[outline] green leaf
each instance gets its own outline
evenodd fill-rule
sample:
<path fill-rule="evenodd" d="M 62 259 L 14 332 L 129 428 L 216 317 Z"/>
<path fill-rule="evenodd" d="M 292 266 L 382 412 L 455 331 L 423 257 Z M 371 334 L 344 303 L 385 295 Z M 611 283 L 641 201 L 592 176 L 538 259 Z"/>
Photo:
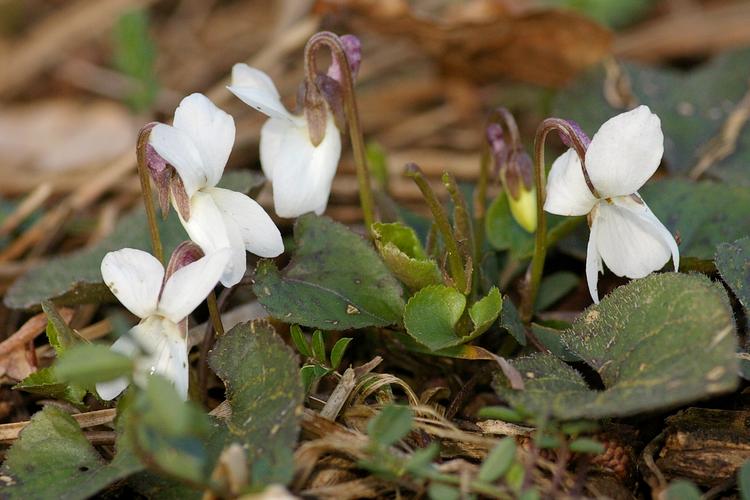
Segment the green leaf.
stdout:
<path fill-rule="evenodd" d="M 96 383 L 109 381 L 132 373 L 133 367 L 133 361 L 125 355 L 112 351 L 109 347 L 99 344 L 80 344 L 69 349 L 60 357 L 53 367 L 55 375 L 59 380 L 87 386 L 91 386 Z"/>
<path fill-rule="evenodd" d="M 501 315 L 500 326 L 506 330 L 521 346 L 525 346 L 527 342 L 525 329 L 520 319 L 520 316 L 516 307 L 507 295 L 504 297 Z"/>
<path fill-rule="evenodd" d="M 442 274 L 436 262 L 427 256 L 415 232 L 412 228 L 399 223 L 374 223 L 373 228 L 375 239 L 375 244 L 386 265 L 394 275 L 408 287 L 413 290 L 417 290 L 429 285 L 443 283 Z"/>
<path fill-rule="evenodd" d="M 664 68 L 648 67 L 625 63 L 621 64 L 623 75 L 629 82 L 629 89 L 639 103 L 647 105 L 660 117 L 665 139 L 665 158 L 669 172 L 686 174 L 695 164 L 706 144 L 719 133 L 729 115 L 747 92 L 747 75 L 744 69 L 750 65 L 750 50 L 744 49 L 732 52 L 726 52 L 694 70 L 686 73 Z M 611 107 L 605 98 L 606 76 L 602 67 L 593 70 L 557 95 L 552 115 L 577 121 L 589 135 L 593 134 L 605 120 L 623 111 Z M 742 127 L 733 153 L 718 161 L 708 172 L 713 176 L 717 176 L 733 185 L 750 186 L 750 178 L 745 171 L 750 157 L 750 127 Z M 650 204 L 650 197 L 644 196 L 645 201 Z"/>
<path fill-rule="evenodd" d="M 470 306 L 469 311 L 469 317 L 471 318 L 474 328 L 470 334 L 462 339 L 462 342 L 467 342 L 476 338 L 487 331 L 490 327 L 497 319 L 502 309 L 503 303 L 502 297 L 497 287 L 492 287 L 486 296 L 481 299 Z"/>
<path fill-rule="evenodd" d="M 118 71 L 129 77 L 134 84 L 127 95 L 127 102 L 136 111 L 145 111 L 153 104 L 158 92 L 158 83 L 155 71 L 156 50 L 152 39 L 149 33 L 149 22 L 147 12 L 141 9 L 137 9 L 125 13 L 119 18 L 114 28 L 114 62 Z"/>
<path fill-rule="evenodd" d="M 718 246 L 715 259 L 716 265 L 722 277 L 732 290 L 746 311 L 750 311 L 750 237 L 746 237 L 731 243 L 724 243 Z"/>
<path fill-rule="evenodd" d="M 46 329 L 46 334 L 50 344 L 54 349 L 58 357 L 62 354 L 69 348 L 79 343 L 84 343 L 88 341 L 75 332 L 65 321 L 59 313 L 52 302 L 48 301 L 42 301 L 41 306 L 48 319 L 48 323 Z"/>
<path fill-rule="evenodd" d="M 535 305 L 535 310 L 540 311 L 544 311 L 576 288 L 580 280 L 578 275 L 574 273 L 566 271 L 562 271 L 548 275 L 542 279 Z"/>
<path fill-rule="evenodd" d="M 226 384 L 226 397 L 232 408 L 232 414 L 227 424 L 231 440 L 239 442 L 246 446 L 255 481 L 264 484 L 290 482 L 293 469 L 289 463 L 293 449 L 297 442 L 304 394 L 299 374 L 296 356 L 267 322 L 256 322 L 238 324 L 218 339 L 209 359 L 209 365 Z"/>
<path fill-rule="evenodd" d="M 750 461 L 746 461 L 742 465 L 738 471 L 737 476 L 737 480 L 739 492 L 740 492 L 741 500 L 750 500 Z"/>
<path fill-rule="evenodd" d="M 301 367 L 300 372 L 301 379 L 303 384 L 304 392 L 307 393 L 311 390 L 313 384 L 317 381 L 331 372 L 329 369 L 323 366 L 315 364 L 308 364 Z"/>
<path fill-rule="evenodd" d="M 92 247 L 80 250 L 64 256 L 53 258 L 25 273 L 11 286 L 4 298 L 5 305 L 14 309 L 38 308 L 40 303 L 45 300 L 53 300 L 56 305 L 71 305 L 115 300 L 103 282 L 100 271 L 101 261 L 106 253 L 126 247 L 151 251 L 150 237 L 144 208 L 137 208 L 119 221 L 111 235 Z M 166 221 L 158 220 L 165 255 L 169 255 L 177 245 L 188 238 L 174 210 L 171 210 L 170 215 Z M 247 190 L 256 185 L 259 177 L 248 172 L 227 172 L 219 185 L 237 191 Z"/>
<path fill-rule="evenodd" d="M 290 326 L 290 332 L 293 342 L 300 353 L 304 356 L 309 358 L 313 356 L 312 349 L 300 327 L 296 324 Z"/>
<path fill-rule="evenodd" d="M 352 338 L 341 338 L 336 342 L 331 351 L 331 368 L 335 370 L 338 369 L 340 363 L 350 342 L 352 341 Z"/>
<path fill-rule="evenodd" d="M 699 500 L 703 497 L 701 491 L 692 483 L 689 481 L 680 479 L 672 482 L 669 485 L 663 493 L 664 500 Z"/>
<path fill-rule="evenodd" d="M 503 377 L 497 376 L 494 386 L 500 395 L 514 406 L 521 407 L 536 415 L 548 415 L 564 420 L 583 418 L 591 419 L 632 415 L 642 412 L 668 409 L 688 402 L 733 390 L 738 385 L 734 318 L 723 289 L 703 276 L 665 273 L 634 281 L 615 290 L 600 303 L 585 310 L 572 326 L 561 335 L 562 344 L 599 374 L 605 389 L 600 391 L 590 389 L 580 374 L 555 356 L 538 354 L 514 360 L 512 364 L 524 377 L 525 390 L 519 391 L 509 389 Z"/>
<path fill-rule="evenodd" d="M 466 305 L 466 297 L 460 292 L 454 288 L 443 285 L 432 285 L 422 289 L 411 297 L 406 306 L 403 319 L 407 333 L 418 342 L 426 346 L 431 350 L 436 351 L 456 344 L 459 340 L 454 329 L 462 315 Z"/>
<path fill-rule="evenodd" d="M 99 455 L 83 434 L 75 420 L 62 410 L 48 405 L 43 410 L 34 415 L 17 440 L 7 453 L 6 460 L 0 472 L 0 476 L 4 477 L 3 498 L 23 500 L 34 498 L 64 498 L 68 500 L 85 499 L 91 497 L 108 486 L 142 469 L 142 465 L 134 457 L 118 437 L 117 453 L 113 461 L 108 463 Z"/>
<path fill-rule="evenodd" d="M 367 426 L 367 431 L 370 438 L 383 447 L 391 446 L 403 438 L 410 432 L 413 422 L 413 416 L 410 408 L 406 406 L 396 405 L 390 405 L 383 408 L 380 413 L 371 418 Z"/>
<path fill-rule="evenodd" d="M 573 362 L 580 361 L 580 358 L 565 345 L 563 343 L 561 334 L 564 333 L 557 329 L 535 323 L 532 323 L 531 327 L 532 333 L 536 336 L 537 340 L 555 356 L 566 362 Z"/>
<path fill-rule="evenodd" d="M 597 455 L 604 453 L 605 449 L 603 444 L 595 440 L 588 438 L 579 438 L 572 441 L 569 445 L 570 451 L 577 453 L 583 453 Z"/>
<path fill-rule="evenodd" d="M 515 220 L 512 215 L 505 191 L 501 191 L 493 201 L 488 208 L 485 220 L 485 230 L 487 239 L 493 249 L 501 251 L 509 250 L 512 257 L 518 260 L 528 259 L 533 255 L 534 241 L 534 235 L 525 231 Z M 547 214 L 547 224 L 548 228 L 547 241 L 548 247 L 575 228 L 584 219 L 580 217 L 565 217 Z"/>
<path fill-rule="evenodd" d="M 401 286 L 366 241 L 342 225 L 327 218 L 310 214 L 298 218 L 295 225 L 296 252 L 288 266 L 280 273 L 271 261 L 261 261 L 256 271 L 254 290 L 260 302 L 271 315 L 286 322 L 329 330 L 339 330 L 372 326 L 384 326 L 399 323 L 404 305 Z"/>
<path fill-rule="evenodd" d="M 421 476 L 433 469 L 433 461 L 439 456 L 440 448 L 437 442 L 432 441 L 427 447 L 416 450 L 411 456 L 404 467 L 410 472 L 418 476 Z"/>
<path fill-rule="evenodd" d="M 666 179 L 651 183 L 640 190 L 641 195 L 655 214 L 673 234 L 679 234 L 681 242 L 680 247 L 681 256 L 689 256 L 709 260 L 713 259 L 718 243 L 731 242 L 750 234 L 750 219 L 747 215 L 750 211 L 750 190 L 744 187 L 707 182 L 693 182 L 675 179 Z"/>
<path fill-rule="evenodd" d="M 499 442 L 490 452 L 482 464 L 478 472 L 477 477 L 479 481 L 491 483 L 503 476 L 508 471 L 515 460 L 516 448 L 515 438 L 511 437 L 506 437 Z"/>
<path fill-rule="evenodd" d="M 566 7 L 578 11 L 582 14 L 612 28 L 622 28 L 643 17 L 653 6 L 652 0 L 632 0 L 616 2 L 609 0 L 542 0 L 541 4 L 558 7 Z"/>
<path fill-rule="evenodd" d="M 431 500 L 458 500 L 461 496 L 459 489 L 455 487 L 441 483 L 433 482 L 428 486 L 428 495 Z"/>
<path fill-rule="evenodd" d="M 522 422 L 525 420 L 523 415 L 519 412 L 517 410 L 506 407 L 498 406 L 489 406 L 481 408 L 478 412 L 478 417 L 484 419 L 496 419 L 508 422 Z"/>
<path fill-rule="evenodd" d="M 32 393 L 53 398 L 67 401 L 79 407 L 83 406 L 83 399 L 87 392 L 85 388 L 80 385 L 64 382 L 59 379 L 52 367 L 45 367 L 31 374 L 12 388 Z"/>
<path fill-rule="evenodd" d="M 502 307 L 502 298 L 498 289 L 494 286 L 486 296 L 473 304 L 468 311 L 473 327 L 470 332 L 462 336 L 456 331 L 457 325 L 463 314 L 466 304 L 466 297 L 454 288 L 443 285 L 432 285 L 421 290 L 414 294 L 407 304 L 404 314 L 404 324 L 408 333 L 412 338 L 432 351 L 438 351 L 463 344 L 475 339 L 487 331 L 497 318 Z"/>
<path fill-rule="evenodd" d="M 156 466 L 158 471 L 163 471 L 176 478 L 203 486 L 207 485 L 212 468 L 212 462 L 209 451 L 209 443 L 212 427 L 209 417 L 193 403 L 182 401 L 170 381 L 159 375 L 148 376 L 146 389 L 137 391 L 132 409 L 128 414 L 128 431 L 140 454 L 148 456 L 148 462 Z"/>
<path fill-rule="evenodd" d="M 315 330 L 312 337 L 312 345 L 313 357 L 322 365 L 327 365 L 327 357 L 324 338 L 323 337 L 323 333 L 319 330 Z"/>

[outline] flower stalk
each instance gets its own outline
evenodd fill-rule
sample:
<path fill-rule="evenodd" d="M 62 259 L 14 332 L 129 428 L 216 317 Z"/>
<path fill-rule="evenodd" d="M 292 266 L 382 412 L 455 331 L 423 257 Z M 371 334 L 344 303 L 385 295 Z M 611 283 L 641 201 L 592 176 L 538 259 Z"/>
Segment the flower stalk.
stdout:
<path fill-rule="evenodd" d="M 328 47 L 332 57 L 337 61 L 341 78 L 341 87 L 345 114 L 348 125 L 358 182 L 360 200 L 365 226 L 370 236 L 372 224 L 376 221 L 374 201 L 366 158 L 366 152 L 354 89 L 353 77 L 345 49 L 339 37 L 331 32 L 323 31 L 312 36 L 306 44 L 304 55 L 304 70 L 308 84 L 315 84 L 317 77 L 317 70 L 315 60 L 317 52 L 321 47 Z"/>
<path fill-rule="evenodd" d="M 534 179 L 536 191 L 537 227 L 535 237 L 535 245 L 532 260 L 527 272 L 525 287 L 523 291 L 520 312 L 521 318 L 524 323 L 529 323 L 532 317 L 535 302 L 541 280 L 546 254 L 547 222 L 544 210 L 544 205 L 546 196 L 544 151 L 547 137 L 550 132 L 557 131 L 574 150 L 580 159 L 584 177 L 590 190 L 595 191 L 585 167 L 585 160 L 586 146 L 582 141 L 579 135 L 568 121 L 557 118 L 546 118 L 537 129 L 534 144 Z"/>
<path fill-rule="evenodd" d="M 446 248 L 450 275 L 458 289 L 465 291 L 468 287 L 467 277 L 458 243 L 446 213 L 437 197 L 427 182 L 418 166 L 413 163 L 406 165 L 406 174 L 413 179 L 422 193 L 433 215 L 434 223 L 442 237 Z"/>
<path fill-rule="evenodd" d="M 160 263 L 164 263 L 163 249 L 158 228 L 156 214 L 148 169 L 147 148 L 152 128 L 156 124 L 150 123 L 143 127 L 139 133 L 136 150 L 137 160 L 137 165 L 142 193 L 145 208 L 150 232 L 150 236 L 154 255 Z"/>

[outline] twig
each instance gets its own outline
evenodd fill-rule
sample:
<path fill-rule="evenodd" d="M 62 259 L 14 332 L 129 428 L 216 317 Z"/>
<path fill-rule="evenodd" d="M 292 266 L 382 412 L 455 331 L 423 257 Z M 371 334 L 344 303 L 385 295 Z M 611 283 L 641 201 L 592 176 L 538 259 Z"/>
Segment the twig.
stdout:
<path fill-rule="evenodd" d="M 71 415 L 77 422 L 82 429 L 106 424 L 113 422 L 116 415 L 116 409 L 106 409 L 89 412 L 76 414 Z M 13 423 L 0 425 L 0 443 L 5 444 L 11 443 L 18 438 L 20 433 L 31 421 L 24 421 Z"/>

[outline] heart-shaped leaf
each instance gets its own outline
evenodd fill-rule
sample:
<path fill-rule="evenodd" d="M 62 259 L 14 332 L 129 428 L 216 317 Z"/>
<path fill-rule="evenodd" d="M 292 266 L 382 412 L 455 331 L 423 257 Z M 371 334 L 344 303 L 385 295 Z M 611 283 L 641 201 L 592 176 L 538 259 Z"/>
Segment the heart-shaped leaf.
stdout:
<path fill-rule="evenodd" d="M 296 252 L 288 266 L 281 273 L 270 260 L 261 261 L 256 271 L 254 289 L 259 301 L 271 315 L 286 322 L 329 330 L 339 330 L 372 326 L 384 326 L 399 323 L 404 305 L 402 286 L 391 274 L 374 249 L 361 237 L 342 225 L 328 218 L 310 214 L 298 218 L 294 228 Z"/>
<path fill-rule="evenodd" d="M 591 389 L 579 372 L 551 354 L 539 354 L 515 360 L 511 362 L 524 377 L 525 391 L 510 390 L 504 378 L 498 375 L 494 385 L 499 394 L 513 405 L 539 415 L 550 415 L 560 419 L 597 418 L 633 415 L 640 412 L 661 410 L 713 395 L 733 390 L 737 384 L 736 338 L 733 316 L 723 289 L 703 276 L 667 273 L 636 280 L 615 290 L 599 304 L 586 309 L 570 329 L 562 334 L 561 342 L 599 374 L 605 389 L 601 391 Z"/>
<path fill-rule="evenodd" d="M 264 322 L 240 323 L 218 339 L 209 359 L 210 366 L 225 383 L 227 392 L 226 396 L 233 412 L 228 422 L 229 439 L 240 442 L 248 451 L 248 458 L 252 467 L 254 484 L 289 483 L 293 471 L 289 467 L 293 449 L 297 442 L 299 431 L 299 421 L 304 395 L 295 354 L 274 331 L 270 324 Z"/>

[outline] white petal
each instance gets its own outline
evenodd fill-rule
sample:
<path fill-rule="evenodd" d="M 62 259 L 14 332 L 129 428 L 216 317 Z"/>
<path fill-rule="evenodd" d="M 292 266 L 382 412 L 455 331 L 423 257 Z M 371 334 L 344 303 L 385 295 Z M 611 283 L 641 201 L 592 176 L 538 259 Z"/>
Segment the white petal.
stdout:
<path fill-rule="evenodd" d="M 127 377 L 120 377 L 111 381 L 96 384 L 96 391 L 101 399 L 107 401 L 114 399 L 129 385 L 129 381 Z M 115 352 L 125 355 L 132 358 L 138 353 L 139 349 L 129 333 L 122 336 L 113 343 L 110 349 Z"/>
<path fill-rule="evenodd" d="M 202 187 L 208 185 L 208 178 L 198 147 L 187 133 L 174 127 L 163 124 L 158 124 L 152 128 L 149 141 L 159 155 L 172 165 L 180 176 L 189 196 Z"/>
<path fill-rule="evenodd" d="M 242 238 L 246 250 L 261 257 L 275 257 L 283 253 L 284 249 L 281 234 L 271 218 L 259 204 L 248 196 L 234 191 L 220 188 L 214 188 L 207 190 L 213 197 L 216 205 L 225 217 L 231 219 L 236 225 Z"/>
<path fill-rule="evenodd" d="M 270 77 L 266 73 L 245 64 L 235 64 L 232 70 L 232 82 L 228 89 L 245 103 L 270 117 L 286 120 L 290 120 L 291 116 L 282 103 L 279 93 Z"/>
<path fill-rule="evenodd" d="M 325 136 L 322 142 L 315 148 L 310 142 L 307 127 L 289 127 L 283 139 L 279 154 L 274 158 L 268 160 L 272 163 L 273 179 L 272 183 L 275 211 L 281 217 L 293 218 L 312 211 L 320 215 L 326 208 L 332 182 L 336 172 L 341 151 L 341 140 L 339 132 L 329 113 Z"/>
<path fill-rule="evenodd" d="M 648 206 L 642 199 L 637 192 L 633 196 L 613 198 L 615 205 L 628 209 L 631 213 L 641 219 L 645 227 L 647 227 L 653 236 L 661 240 L 663 244 L 667 246 L 671 254 L 675 271 L 679 271 L 679 262 L 680 258 L 678 246 L 672 234 L 655 215 Z"/>
<path fill-rule="evenodd" d="M 158 305 L 159 311 L 176 324 L 189 315 L 208 295 L 211 290 L 215 287 L 227 266 L 231 253 L 230 249 L 226 248 L 213 253 L 208 254 L 200 259 L 177 270 L 166 282 Z"/>
<path fill-rule="evenodd" d="M 599 273 L 603 271 L 602 262 L 596 243 L 597 239 L 598 221 L 594 218 L 591 228 L 591 232 L 587 246 L 586 263 L 586 274 L 588 286 L 592 299 L 595 303 L 599 304 L 599 296 L 597 286 Z"/>
<path fill-rule="evenodd" d="M 189 372 L 187 353 L 186 330 L 181 332 L 178 325 L 167 319 L 156 317 L 150 317 L 135 327 L 130 332 L 130 336 L 139 349 L 141 354 L 136 354 L 136 366 L 133 380 L 140 386 L 146 386 L 148 375 L 157 374 L 162 375 L 170 381 L 183 399 L 187 399 Z"/>
<path fill-rule="evenodd" d="M 597 201 L 589 189 L 584 178 L 579 157 L 573 149 L 569 149 L 554 161 L 548 176 L 544 208 L 547 212 L 559 215 L 572 216 L 584 215 L 589 213 Z"/>
<path fill-rule="evenodd" d="M 291 122 L 285 119 L 271 118 L 266 121 L 261 130 L 260 137 L 260 146 L 259 144 L 261 166 L 265 176 L 271 183 L 273 180 L 273 172 L 274 160 L 281 154 L 284 138 L 290 127 L 294 127 L 296 123 L 302 124 L 304 119 L 297 119 Z"/>
<path fill-rule="evenodd" d="M 221 283 L 226 287 L 231 287 L 237 284 L 244 277 L 247 266 L 247 261 L 246 250 L 240 230 L 235 221 L 225 215 L 222 214 L 230 244 L 231 256 L 228 264 L 225 269 L 224 273 L 221 277 Z"/>
<path fill-rule="evenodd" d="M 636 212 L 644 209 L 649 212 L 648 207 L 631 202 L 641 208 L 636 208 L 621 198 L 615 198 L 612 203 L 601 202 L 594 217 L 599 227 L 596 232 L 596 244 L 603 261 L 614 274 L 631 278 L 641 278 L 656 270 L 661 269 L 668 261 L 673 251 L 660 228 L 661 224 L 655 217 L 652 219 L 642 213 Z"/>
<path fill-rule="evenodd" d="M 145 318 L 155 311 L 164 276 L 164 269 L 161 263 L 149 253 L 141 250 L 127 248 L 108 253 L 103 259 L 101 265 L 101 272 L 104 282 L 121 303 L 134 314 L 141 318 Z"/>
<path fill-rule="evenodd" d="M 217 252 L 222 249 L 229 248 L 232 254 L 220 280 L 222 284 L 228 287 L 237 284 L 244 274 L 246 269 L 245 247 L 238 229 L 227 224 L 224 216 L 216 205 L 212 197 L 207 191 L 201 190 L 191 198 L 191 214 L 189 222 L 181 218 L 180 219 L 192 241 L 199 245 L 206 255 Z"/>
<path fill-rule="evenodd" d="M 586 152 L 586 168 L 593 185 L 603 198 L 628 195 L 636 192 L 654 174 L 660 163 L 663 153 L 664 138 L 658 116 L 652 113 L 647 106 L 642 105 L 632 110 L 613 117 L 603 124 L 593 138 Z"/>
<path fill-rule="evenodd" d="M 128 378 L 124 377 L 120 377 L 111 381 L 98 383 L 95 385 L 97 393 L 102 400 L 109 401 L 115 398 L 125 390 L 129 384 Z"/>
<path fill-rule="evenodd" d="M 202 190 L 195 193 L 190 200 L 190 219 L 186 221 L 180 217 L 181 222 L 192 241 L 199 245 L 205 254 L 213 253 L 222 248 L 229 247 L 229 241 L 221 212 L 216 206 L 211 195 L 207 192 Z"/>
<path fill-rule="evenodd" d="M 175 112 L 173 126 L 177 129 L 183 131 L 189 136 L 199 152 L 204 172 L 207 178 L 207 185 L 215 186 L 220 180 L 235 140 L 235 126 L 233 118 L 228 114 L 219 108 L 205 96 L 198 92 L 184 98 Z"/>

